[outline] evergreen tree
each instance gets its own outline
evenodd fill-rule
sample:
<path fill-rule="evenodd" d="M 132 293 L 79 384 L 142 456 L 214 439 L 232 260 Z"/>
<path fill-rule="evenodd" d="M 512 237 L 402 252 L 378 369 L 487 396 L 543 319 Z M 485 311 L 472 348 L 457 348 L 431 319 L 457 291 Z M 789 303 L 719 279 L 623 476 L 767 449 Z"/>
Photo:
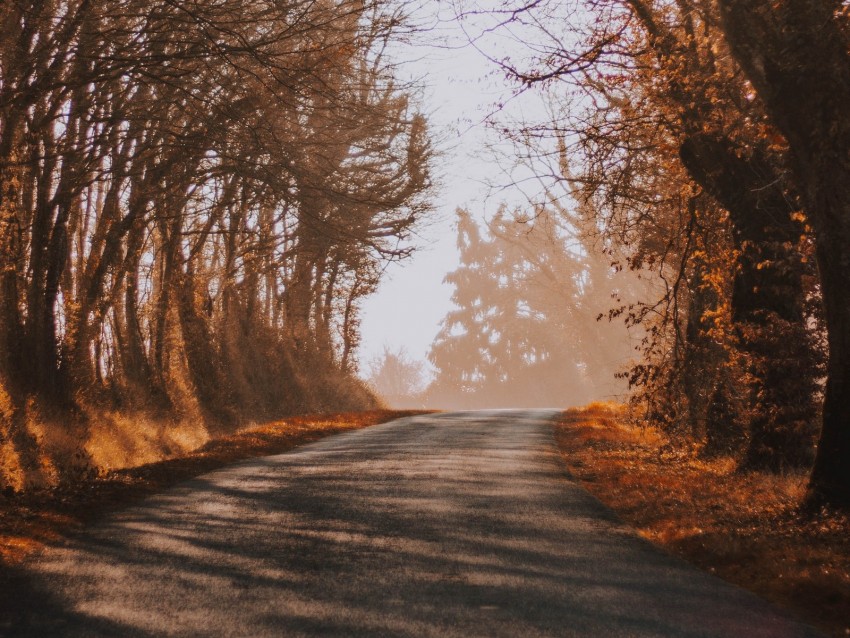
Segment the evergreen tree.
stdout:
<path fill-rule="evenodd" d="M 624 363 L 628 350 L 627 334 L 619 326 L 595 320 L 611 298 L 613 270 L 598 263 L 605 257 L 587 250 L 574 230 L 567 227 L 551 209 L 537 208 L 532 216 L 502 207 L 486 227 L 486 235 L 468 212 L 459 209 L 457 226 L 460 266 L 445 277 L 455 288 L 452 300 L 455 306 L 447 315 L 428 356 L 438 373 L 428 392 L 430 403 L 463 407 L 520 407 L 576 404 L 620 391 L 611 362 Z"/>

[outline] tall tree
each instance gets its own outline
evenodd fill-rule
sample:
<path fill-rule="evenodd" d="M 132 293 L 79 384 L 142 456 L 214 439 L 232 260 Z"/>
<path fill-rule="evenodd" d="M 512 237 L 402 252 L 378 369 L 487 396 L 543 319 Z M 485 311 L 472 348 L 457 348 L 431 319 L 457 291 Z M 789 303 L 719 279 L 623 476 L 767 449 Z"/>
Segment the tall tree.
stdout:
<path fill-rule="evenodd" d="M 818 379 L 816 336 L 810 328 L 804 259 L 807 245 L 796 186 L 787 176 L 787 155 L 738 67 L 724 51 L 716 3 L 709 1 L 663 2 L 625 0 L 600 3 L 567 3 L 572 21 L 562 36 L 538 25 L 551 23 L 561 14 L 561 3 L 534 3 L 509 16 L 540 40 L 524 64 L 504 63 L 507 72 L 526 86 L 541 84 L 555 92 L 565 86 L 574 101 L 564 118 L 524 137 L 532 142 L 557 131 L 579 168 L 566 175 L 579 197 L 595 201 L 595 210 L 605 211 L 600 221 L 629 246 L 651 246 L 659 231 L 660 210 L 671 204 L 669 233 L 688 233 L 674 252 L 657 243 L 653 259 L 655 265 L 678 261 L 663 277 L 673 276 L 675 283 L 663 296 L 665 312 L 670 314 L 672 359 L 683 364 L 667 368 L 683 381 L 671 393 L 686 392 L 690 422 L 708 418 L 712 401 L 697 396 L 700 384 L 722 403 L 729 403 L 721 389 L 733 386 L 721 375 L 710 381 L 688 378 L 705 367 L 684 363 L 696 353 L 712 351 L 699 315 L 706 277 L 702 231 L 708 223 L 714 235 L 725 232 L 734 255 L 728 299 L 733 340 L 726 360 L 743 359 L 751 388 L 745 407 L 749 441 L 743 467 L 774 470 L 807 465 L 812 447 L 811 424 L 815 420 Z M 640 247 L 632 255 L 633 263 L 646 264 L 646 250 Z M 639 380 L 658 365 L 640 365 L 633 378 Z M 677 326 L 684 321 L 689 329 L 680 332 Z M 696 316 L 679 313 L 685 306 Z M 660 351 L 650 343 L 647 353 Z M 791 368 L 793 375 L 776 373 Z"/>
<path fill-rule="evenodd" d="M 805 208 L 815 230 L 818 263 L 828 335 L 829 357 L 822 430 L 809 487 L 810 503 L 850 507 L 850 326 L 850 165 L 850 127 L 846 115 L 850 100 L 850 54 L 848 50 L 848 12 L 844 4 L 823 0 L 782 0 L 778 2 L 717 0 L 722 12 L 724 32 L 733 52 L 791 150 L 793 170 Z"/>
<path fill-rule="evenodd" d="M 448 313 L 428 356 L 438 372 L 428 392 L 431 403 L 451 403 L 465 407 L 567 405 L 615 395 L 620 389 L 613 375 L 629 356 L 629 340 L 622 327 L 595 320 L 614 290 L 613 272 L 605 260 L 586 250 L 574 229 L 568 229 L 552 210 L 539 208 L 531 215 L 503 207 L 485 227 L 486 235 L 467 211 L 458 210 L 458 242 L 461 266 L 445 277 L 455 288 L 452 298 L 455 308 Z"/>
<path fill-rule="evenodd" d="M 427 125 L 405 85 L 399 83 L 385 49 L 406 20 L 400 9 L 381 0 L 341 2 L 223 0 L 208 4 L 165 0 L 121 0 L 105 4 L 81 0 L 15 1 L 0 6 L 0 246 L 0 385 L 9 405 L 0 414 L 8 453 L 38 472 L 37 446 L 25 427 L 31 405 L 75 412 L 67 422 L 80 424 L 85 406 L 155 409 L 192 415 L 226 427 L 245 419 L 299 410 L 366 405 L 375 401 L 354 377 L 359 301 L 375 288 L 383 261 L 410 253 L 410 230 L 427 211 L 431 154 Z M 84 445 L 83 430 L 71 433 Z"/>

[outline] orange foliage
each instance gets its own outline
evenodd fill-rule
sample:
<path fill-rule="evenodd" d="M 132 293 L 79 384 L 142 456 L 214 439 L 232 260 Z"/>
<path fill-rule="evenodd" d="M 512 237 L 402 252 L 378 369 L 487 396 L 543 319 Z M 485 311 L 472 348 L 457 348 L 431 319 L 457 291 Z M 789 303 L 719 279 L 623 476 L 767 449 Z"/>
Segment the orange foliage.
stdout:
<path fill-rule="evenodd" d="M 615 405 L 592 404 L 584 408 L 565 411 L 556 428 L 557 441 L 570 472 L 594 494 L 647 539 L 725 579 L 752 590 L 766 598 L 797 613 L 807 621 L 842 637 L 850 632 L 850 519 L 837 515 L 824 515 L 804 519 L 797 510 L 808 478 L 801 472 L 779 475 L 737 472 L 735 460 L 728 458 L 705 460 L 670 445 L 662 434 L 651 428 L 629 423 L 624 408 Z"/>

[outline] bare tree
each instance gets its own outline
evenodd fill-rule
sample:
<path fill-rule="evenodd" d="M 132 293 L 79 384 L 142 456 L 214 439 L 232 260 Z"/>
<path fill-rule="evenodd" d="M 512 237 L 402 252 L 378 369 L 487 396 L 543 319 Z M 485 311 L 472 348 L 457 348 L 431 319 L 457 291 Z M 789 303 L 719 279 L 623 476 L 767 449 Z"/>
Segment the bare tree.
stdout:
<path fill-rule="evenodd" d="M 372 404 L 374 400 L 354 376 L 359 301 L 376 287 L 381 262 L 409 254 L 410 229 L 427 212 L 431 154 L 427 126 L 407 87 L 397 82 L 385 48 L 405 22 L 402 12 L 386 2 L 226 1 L 211 3 L 133 0 L 97 4 L 85 0 L 15 1 L 0 7 L 0 273 L 0 382 L 11 403 L 6 426 L 28 468 L 37 468 L 37 447 L 22 425 L 29 402 L 78 415 L 67 422 L 84 425 L 78 407 L 90 405 L 196 413 L 224 427 L 245 419 L 299 410 Z M 84 444 L 84 427 L 76 435 Z"/>

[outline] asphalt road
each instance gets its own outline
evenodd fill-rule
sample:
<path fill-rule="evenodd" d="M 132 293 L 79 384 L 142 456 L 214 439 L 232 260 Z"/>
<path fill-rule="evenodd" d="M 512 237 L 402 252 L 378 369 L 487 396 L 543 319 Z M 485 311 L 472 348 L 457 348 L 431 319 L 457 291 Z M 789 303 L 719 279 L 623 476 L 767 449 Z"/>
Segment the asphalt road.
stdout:
<path fill-rule="evenodd" d="M 670 557 L 641 540 L 566 475 L 557 454 L 549 422 L 552 410 L 454 413 L 410 418 L 326 439 L 287 454 L 242 463 L 195 479 L 108 519 L 61 547 L 50 550 L 30 567 L 39 604 L 11 634 L 22 636 L 560 636 L 817 636 L 814 630 L 787 620 L 762 600 Z"/>

